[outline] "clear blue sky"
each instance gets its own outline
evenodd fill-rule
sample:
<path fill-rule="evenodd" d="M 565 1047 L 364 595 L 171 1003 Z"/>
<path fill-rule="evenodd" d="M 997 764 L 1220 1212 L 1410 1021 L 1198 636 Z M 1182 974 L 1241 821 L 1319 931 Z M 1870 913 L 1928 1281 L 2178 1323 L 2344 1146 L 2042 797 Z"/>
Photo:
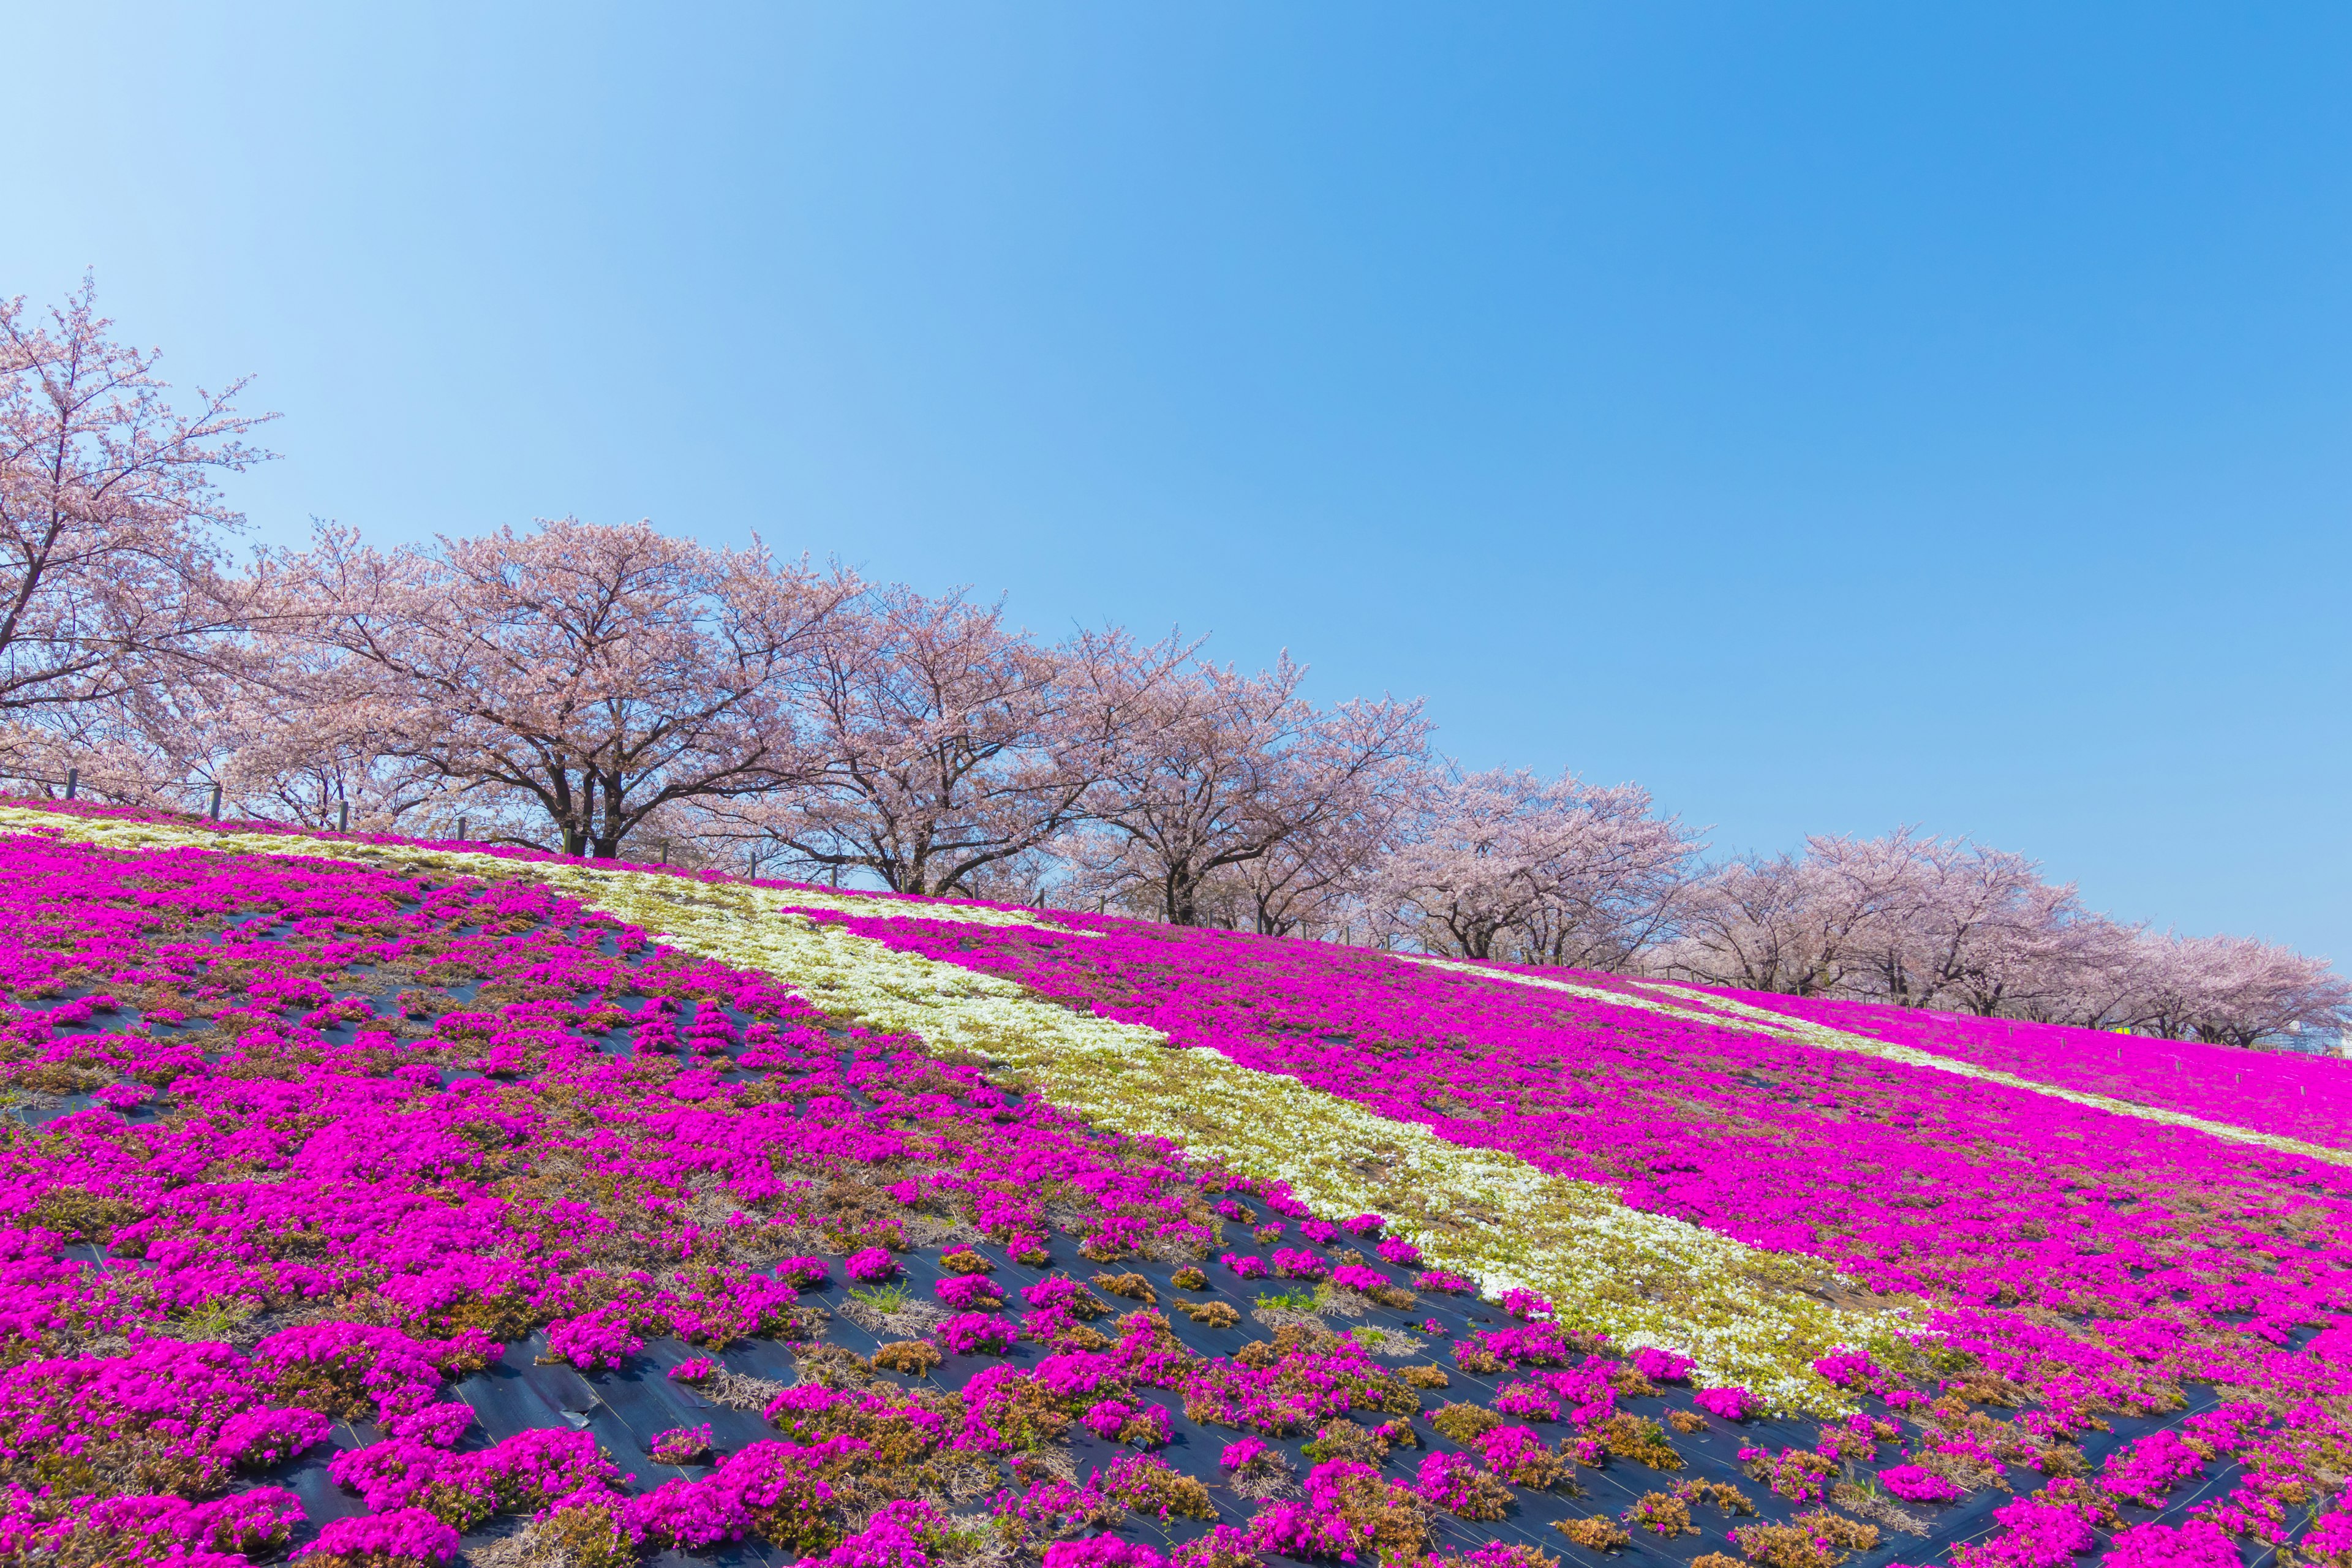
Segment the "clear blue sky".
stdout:
<path fill-rule="evenodd" d="M 2352 454 L 2352 11 L 2341 6 L 1030 5 L 655 7 L 197 7 L 15 6 L 0 290 L 54 300 L 93 267 L 106 308 L 190 382 L 254 371 L 284 459 L 235 487 L 262 536 L 292 541 L 314 513 L 407 539 L 570 512 L 825 554 L 932 589 L 973 583 L 1045 631 L 1099 619 L 1213 633 L 1221 656 L 1254 666 L 1286 645 L 1314 666 L 1317 694 L 1422 693 L 1461 758 L 1639 780 L 1727 851 L 1913 822 L 2032 853 L 2101 908 L 2187 931 L 2255 932 L 2352 962 L 2345 595 Z"/>

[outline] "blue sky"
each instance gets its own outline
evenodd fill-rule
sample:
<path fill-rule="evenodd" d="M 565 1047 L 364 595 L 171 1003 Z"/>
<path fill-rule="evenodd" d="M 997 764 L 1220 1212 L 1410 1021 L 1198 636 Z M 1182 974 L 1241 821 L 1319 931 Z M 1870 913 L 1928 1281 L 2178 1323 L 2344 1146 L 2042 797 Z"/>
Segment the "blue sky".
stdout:
<path fill-rule="evenodd" d="M 2333 7 L 1207 5 L 491 7 L 26 6 L 13 20 L 11 192 L 0 221 L 0 290 L 53 300 L 93 268 L 108 311 L 190 383 L 254 372 L 284 459 L 235 485 L 260 536 L 292 542 L 318 514 L 404 539 L 569 512 L 824 554 L 931 589 L 972 583 L 1043 631 L 1103 619 L 1211 633 L 1220 657 L 1255 666 L 1286 646 L 1314 666 L 1317 694 L 1425 694 L 1455 755 L 1641 782 L 1727 852 L 1911 823 L 2032 853 L 2097 906 L 2164 927 L 2257 933 L 2352 962 L 2345 516 L 2352 490 L 2352 11 Z"/>

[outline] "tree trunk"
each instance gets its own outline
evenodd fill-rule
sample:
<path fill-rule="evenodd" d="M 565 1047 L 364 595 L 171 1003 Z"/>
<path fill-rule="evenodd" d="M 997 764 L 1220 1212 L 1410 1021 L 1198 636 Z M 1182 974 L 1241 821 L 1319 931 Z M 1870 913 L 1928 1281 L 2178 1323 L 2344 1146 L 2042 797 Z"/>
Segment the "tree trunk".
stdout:
<path fill-rule="evenodd" d="M 629 829 L 624 812 L 623 788 L 620 778 L 616 774 L 607 773 L 595 777 L 604 804 L 602 826 L 593 836 L 593 858 L 610 859 L 619 858 L 623 842 Z"/>
<path fill-rule="evenodd" d="M 1181 926 L 1193 926 L 1199 924 L 1197 895 L 1201 879 L 1185 868 L 1171 865 L 1168 868 L 1163 885 L 1163 910 L 1170 924 Z"/>

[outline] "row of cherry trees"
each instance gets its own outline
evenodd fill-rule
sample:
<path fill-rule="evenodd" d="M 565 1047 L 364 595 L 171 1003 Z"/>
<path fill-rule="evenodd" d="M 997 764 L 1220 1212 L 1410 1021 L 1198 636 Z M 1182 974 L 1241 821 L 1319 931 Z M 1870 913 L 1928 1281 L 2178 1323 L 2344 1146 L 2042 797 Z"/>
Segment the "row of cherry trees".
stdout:
<path fill-rule="evenodd" d="M 1756 990 L 1866 998 L 1906 1005 L 2014 1016 L 2248 1046 L 2305 1029 L 2335 1030 L 2352 994 L 2326 963 L 2279 946 L 2235 937 L 2186 938 L 2125 924 L 2084 908 L 2074 887 L 2043 881 L 2034 862 L 2016 854 L 1901 831 L 1882 838 L 1812 837 L 1802 854 L 1748 859 L 1707 869 L 1685 889 L 1669 938 L 1646 957 L 1652 967 L 1704 981 Z"/>
<path fill-rule="evenodd" d="M 1003 605 L 862 581 L 846 570 L 574 519 L 384 552 L 343 528 L 320 527 L 308 548 L 227 555 L 241 521 L 220 501 L 214 478 L 260 458 L 235 386 L 173 411 L 149 355 L 116 343 L 84 290 L 47 318 L 0 305 L 0 763 L 33 787 L 183 807 L 218 790 L 226 811 L 303 823 L 541 844 L 572 854 L 715 863 L 902 890 L 1120 909 L 1157 918 L 1538 964 L 1648 971 L 1761 989 L 2034 1016 L 2250 1043 L 2338 1016 L 2347 994 L 2324 964 L 2258 942 L 2161 937 L 2093 915 L 2021 858 L 1903 832 L 1880 840 L 1814 839 L 1801 856 L 1706 865 L 1696 836 L 1639 790 L 1508 771 L 1468 774 L 1433 752 L 1422 704 L 1385 698 L 1315 705 L 1288 658 L 1252 675 L 1213 663 L 1176 635 L 1148 643 L 1114 627 L 1045 641 L 1009 623 Z"/>

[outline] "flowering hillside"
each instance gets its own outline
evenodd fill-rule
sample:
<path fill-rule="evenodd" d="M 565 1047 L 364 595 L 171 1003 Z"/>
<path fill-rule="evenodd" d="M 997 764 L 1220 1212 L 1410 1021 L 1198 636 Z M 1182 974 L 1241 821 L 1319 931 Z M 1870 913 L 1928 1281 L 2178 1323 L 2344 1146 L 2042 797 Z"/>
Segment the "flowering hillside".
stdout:
<path fill-rule="evenodd" d="M 0 807 L 0 1057 L 14 1110 L 0 1184 L 6 1352 L 0 1378 L 0 1555 L 23 1563 L 259 1562 L 291 1550 L 313 1568 L 438 1563 L 622 1564 L 680 1552 L 853 1568 L 982 1563 L 1234 1568 L 1271 1559 L 1519 1568 L 1618 1558 L 1775 1568 L 2258 1563 L 2268 1551 L 2352 1566 L 2352 1083 L 2342 1066 L 2142 1041 L 970 903 L 874 897 L 463 846 Z"/>

